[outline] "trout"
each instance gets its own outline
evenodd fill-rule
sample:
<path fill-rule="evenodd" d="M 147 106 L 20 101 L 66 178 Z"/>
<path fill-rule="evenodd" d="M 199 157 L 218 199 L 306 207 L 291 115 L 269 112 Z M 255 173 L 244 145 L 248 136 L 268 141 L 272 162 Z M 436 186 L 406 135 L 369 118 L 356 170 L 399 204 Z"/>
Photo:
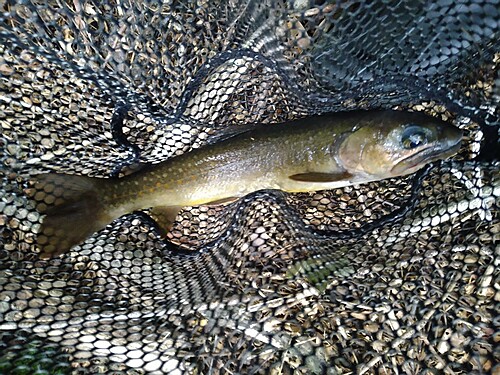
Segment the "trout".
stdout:
<path fill-rule="evenodd" d="M 46 258 L 62 254 L 123 215 L 139 210 L 150 209 L 151 216 L 165 235 L 171 227 L 178 212 L 185 206 L 222 203 L 234 200 L 261 189 L 277 189 L 289 192 L 305 192 L 337 188 L 411 174 L 430 162 L 449 157 L 458 151 L 463 133 L 457 128 L 427 115 L 386 110 L 350 112 L 322 115 L 274 125 L 257 125 L 246 127 L 241 132 L 157 164 L 150 165 L 136 172 L 121 178 L 99 178 L 53 173 L 35 175 L 33 193 L 42 191 L 55 197 L 47 204 L 37 204 L 42 217 L 37 242 L 42 257 Z"/>

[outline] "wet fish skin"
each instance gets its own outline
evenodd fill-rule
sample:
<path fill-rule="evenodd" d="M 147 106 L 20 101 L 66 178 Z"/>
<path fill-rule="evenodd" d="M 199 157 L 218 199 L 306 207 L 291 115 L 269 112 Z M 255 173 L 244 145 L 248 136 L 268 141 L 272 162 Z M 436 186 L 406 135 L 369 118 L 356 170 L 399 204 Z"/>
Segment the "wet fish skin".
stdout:
<path fill-rule="evenodd" d="M 312 191 L 335 188 L 413 173 L 429 162 L 450 156 L 458 150 L 462 136 L 461 130 L 446 123 L 422 114 L 392 111 L 360 111 L 325 115 L 274 125 L 257 125 L 250 130 L 154 165 L 119 179 L 102 179 L 51 173 L 34 176 L 40 188 L 48 184 L 63 187 L 69 193 L 58 205 L 45 209 L 38 242 L 43 258 L 63 253 L 117 218 L 133 211 L 155 207 L 160 227 L 170 226 L 181 207 L 235 199 L 260 189 L 278 189 L 290 192 Z"/>

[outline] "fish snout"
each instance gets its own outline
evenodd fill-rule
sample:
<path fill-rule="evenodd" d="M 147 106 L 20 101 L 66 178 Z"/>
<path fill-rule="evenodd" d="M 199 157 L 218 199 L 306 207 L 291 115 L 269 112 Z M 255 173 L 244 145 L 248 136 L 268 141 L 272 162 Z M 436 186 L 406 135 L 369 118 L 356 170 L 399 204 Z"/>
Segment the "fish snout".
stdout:
<path fill-rule="evenodd" d="M 438 127 L 438 139 L 442 144 L 442 150 L 449 149 L 453 149 L 457 148 L 460 144 L 463 137 L 463 131 L 457 127 L 446 124 Z"/>

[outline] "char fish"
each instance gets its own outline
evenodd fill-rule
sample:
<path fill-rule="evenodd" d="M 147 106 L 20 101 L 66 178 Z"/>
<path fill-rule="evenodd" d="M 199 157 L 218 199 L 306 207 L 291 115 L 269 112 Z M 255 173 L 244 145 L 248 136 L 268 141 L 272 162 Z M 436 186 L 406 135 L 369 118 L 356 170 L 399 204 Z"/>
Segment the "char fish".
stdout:
<path fill-rule="evenodd" d="M 51 257 L 63 253 L 123 215 L 139 210 L 151 208 L 151 215 L 166 234 L 181 207 L 230 201 L 262 189 L 278 189 L 288 192 L 302 192 L 336 188 L 410 174 L 432 161 L 449 157 L 458 151 L 463 133 L 457 128 L 427 115 L 387 110 L 383 111 L 364 111 L 329 114 L 273 125 L 255 125 L 237 134 L 160 163 L 148 166 L 125 177 L 108 179 L 52 173 L 35 175 L 31 194 L 42 191 L 55 195 L 52 204 L 39 203 L 38 208 L 43 217 L 37 241 L 42 257 Z"/>

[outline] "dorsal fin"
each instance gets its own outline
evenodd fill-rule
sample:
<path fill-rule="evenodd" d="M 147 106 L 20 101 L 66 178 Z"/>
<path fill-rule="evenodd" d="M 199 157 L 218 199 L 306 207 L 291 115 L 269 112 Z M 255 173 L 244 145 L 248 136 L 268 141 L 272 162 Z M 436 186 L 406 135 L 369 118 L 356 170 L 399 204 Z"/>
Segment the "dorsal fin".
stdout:
<path fill-rule="evenodd" d="M 239 125 L 229 126 L 225 128 L 217 130 L 217 132 L 209 135 L 207 139 L 207 144 L 211 144 L 220 142 L 248 132 L 269 126 L 273 126 L 269 124 L 246 124 L 244 125 Z"/>

